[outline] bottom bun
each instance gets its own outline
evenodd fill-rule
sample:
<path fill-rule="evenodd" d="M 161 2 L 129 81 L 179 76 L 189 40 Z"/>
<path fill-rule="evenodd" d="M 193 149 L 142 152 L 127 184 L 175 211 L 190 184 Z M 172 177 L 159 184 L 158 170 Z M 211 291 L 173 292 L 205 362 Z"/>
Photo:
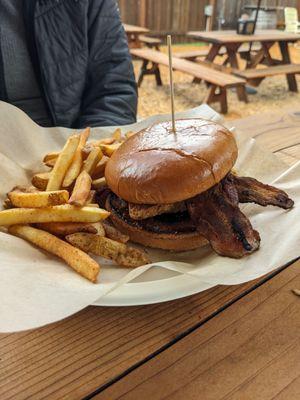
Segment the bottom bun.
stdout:
<path fill-rule="evenodd" d="M 131 222 L 128 218 L 124 218 L 122 214 L 116 209 L 112 205 L 110 201 L 110 195 L 106 202 L 106 209 L 111 212 L 110 218 L 115 227 L 125 234 L 129 236 L 131 241 L 148 247 L 174 251 L 184 251 L 198 249 L 208 244 L 208 241 L 196 231 L 187 232 L 165 233 L 160 233 L 147 230 L 144 227 L 140 226 L 138 222 L 133 220 Z"/>

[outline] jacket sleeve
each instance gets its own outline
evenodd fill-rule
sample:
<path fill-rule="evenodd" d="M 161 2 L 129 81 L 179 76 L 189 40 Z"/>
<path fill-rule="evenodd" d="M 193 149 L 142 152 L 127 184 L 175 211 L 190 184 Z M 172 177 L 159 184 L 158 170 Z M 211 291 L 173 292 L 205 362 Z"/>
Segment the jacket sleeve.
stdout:
<path fill-rule="evenodd" d="M 88 66 L 86 86 L 82 100 L 80 116 L 75 127 L 96 126 L 123 125 L 132 123 L 136 121 L 137 99 L 137 91 L 131 58 L 128 47 L 126 36 L 120 17 L 118 8 L 115 0 L 91 0 L 88 13 L 89 62 Z"/>

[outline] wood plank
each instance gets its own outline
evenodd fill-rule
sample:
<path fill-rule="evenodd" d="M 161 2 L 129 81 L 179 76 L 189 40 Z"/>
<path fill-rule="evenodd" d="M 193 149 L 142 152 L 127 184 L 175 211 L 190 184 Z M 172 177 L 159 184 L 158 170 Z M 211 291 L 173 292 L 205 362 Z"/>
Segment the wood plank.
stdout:
<path fill-rule="evenodd" d="M 202 398 L 206 400 L 237 399 L 249 400 L 254 399 L 266 400 L 278 395 L 296 379 L 300 379 L 300 321 L 299 317 L 300 307 L 300 299 L 291 292 L 292 288 L 300 288 L 300 263 L 299 261 L 244 297 L 196 330 L 125 377 L 94 397 L 98 400 L 111 400 L 115 399 L 130 400 L 143 398 L 155 400 L 166 399 L 178 400 L 182 399 L 189 400 Z"/>
<path fill-rule="evenodd" d="M 137 307 L 90 307 L 65 320 L 37 330 L 13 334 L 0 334 L 0 400 L 12 399 L 16 400 L 49 398 L 54 399 L 77 399 L 89 395 L 97 389 L 102 388 L 164 349 L 199 326 L 208 319 L 255 287 L 262 279 L 242 285 L 217 287 L 187 298 L 161 304 Z M 273 144 L 268 139 L 267 144 L 277 148 L 282 147 L 273 145 L 283 136 L 289 141 L 289 135 L 297 126 L 299 133 L 300 109 L 259 115 L 230 122 L 230 126 L 235 125 L 241 134 L 260 138 L 267 137 L 277 130 L 281 133 L 273 138 Z M 296 150 L 292 147 L 285 150 L 291 153 L 291 157 L 300 159 L 300 146 L 295 146 Z M 299 398 L 292 395 L 298 391 L 291 382 L 284 391 L 292 396 L 287 398 Z M 181 369 L 181 364 L 178 364 L 178 369 L 183 376 L 193 375 L 193 371 Z M 233 332 L 233 340 L 240 340 L 248 333 L 246 328 L 240 336 Z M 211 350 L 201 365 L 206 366 L 215 351 Z M 255 296 L 258 306 L 263 300 L 263 295 Z M 267 312 L 265 317 L 273 316 Z M 254 320 L 249 319 L 249 326 Z M 234 321 L 229 318 L 228 324 Z M 281 308 L 281 300 L 277 306 Z M 278 395 L 280 400 L 286 399 Z M 251 311 L 250 307 L 244 311 Z"/>
<path fill-rule="evenodd" d="M 17 400 L 30 398 L 32 400 L 48 396 L 52 399 L 60 399 L 68 395 L 72 398 L 80 398 L 87 395 L 133 366 L 142 361 L 186 331 L 197 325 L 252 288 L 258 282 L 249 282 L 243 285 L 227 287 L 217 287 L 188 298 L 156 305 L 125 308 L 117 307 L 105 308 L 91 307 L 61 322 L 24 334 L 14 334 L 4 337 L 0 336 L 0 386 L 1 400 L 12 398 Z"/>
<path fill-rule="evenodd" d="M 149 31 L 150 30 L 144 27 L 136 26 L 137 25 L 125 24 L 125 23 L 123 24 L 125 32 L 128 34 L 139 34 L 148 33 Z"/>
<path fill-rule="evenodd" d="M 277 65 L 269 67 L 263 68 L 247 69 L 242 71 L 238 70 L 233 71 L 235 74 L 244 78 L 248 80 L 257 78 L 261 78 L 278 75 L 287 74 L 299 74 L 300 72 L 300 64 L 288 64 L 284 65 Z"/>
<path fill-rule="evenodd" d="M 174 56 L 178 58 L 183 58 L 189 60 L 196 59 L 194 58 L 201 57 L 205 57 L 209 54 L 207 49 L 197 49 L 199 50 L 194 50 L 179 52 L 174 52 Z M 249 46 L 250 45 L 246 44 L 241 46 L 237 49 L 238 53 L 248 52 L 249 50 Z M 255 44 L 252 48 L 252 52 L 260 51 L 261 47 L 259 44 Z M 222 55 L 226 54 L 226 49 L 225 47 L 221 47 L 219 51 L 219 55 Z"/>
<path fill-rule="evenodd" d="M 208 67 L 192 62 L 174 57 L 173 58 L 173 69 L 184 72 L 197 78 L 202 79 L 210 83 L 223 87 L 229 87 L 234 86 L 238 84 L 244 84 L 245 80 L 223 72 L 217 71 Z M 157 64 L 168 66 L 169 64 L 168 56 L 161 52 L 149 49 L 132 49 L 131 54 L 139 58 L 148 60 Z"/>
<path fill-rule="evenodd" d="M 214 43 L 224 44 L 229 43 L 240 43 L 261 42 L 280 41 L 295 42 L 300 40 L 300 34 L 288 33 L 284 31 L 274 30 L 259 30 L 253 35 L 242 35 L 238 34 L 233 30 L 227 30 L 225 31 L 191 31 L 187 33 L 187 35 L 195 38 L 205 42 Z"/>

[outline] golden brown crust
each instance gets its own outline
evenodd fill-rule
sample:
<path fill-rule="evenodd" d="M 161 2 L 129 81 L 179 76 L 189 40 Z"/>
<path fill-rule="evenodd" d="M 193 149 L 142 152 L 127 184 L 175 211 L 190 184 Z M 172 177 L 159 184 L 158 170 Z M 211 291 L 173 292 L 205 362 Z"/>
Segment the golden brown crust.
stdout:
<path fill-rule="evenodd" d="M 237 148 L 235 140 L 231 133 L 224 127 L 213 122 L 200 119 L 176 120 L 177 133 L 173 134 L 171 130 L 171 123 L 167 122 L 156 124 L 129 138 L 112 156 L 107 165 L 105 173 L 107 183 L 113 192 L 126 201 L 141 204 L 161 204 L 177 202 L 194 196 L 208 189 L 221 180 L 231 169 L 237 159 Z"/>
<path fill-rule="evenodd" d="M 167 250 L 178 251 L 184 251 L 198 249 L 208 244 L 207 240 L 196 232 L 176 234 L 168 233 L 159 233 L 151 232 L 136 226 L 130 225 L 118 216 L 111 208 L 108 201 L 107 204 L 107 210 L 111 211 L 110 218 L 116 228 L 124 234 L 128 235 L 131 241 L 149 247 Z"/>

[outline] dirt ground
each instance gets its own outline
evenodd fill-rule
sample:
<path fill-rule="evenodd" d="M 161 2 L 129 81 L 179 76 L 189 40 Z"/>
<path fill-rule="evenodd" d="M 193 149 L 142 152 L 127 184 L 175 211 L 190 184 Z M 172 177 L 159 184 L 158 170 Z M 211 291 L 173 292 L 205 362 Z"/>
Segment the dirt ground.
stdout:
<path fill-rule="evenodd" d="M 300 107 L 300 93 L 288 92 L 285 76 L 274 76 L 264 80 L 257 89 L 257 94 L 248 96 L 249 100 L 248 104 L 238 101 L 236 94 L 228 89 L 228 97 L 229 111 L 225 118 L 226 120 L 245 117 L 253 114 L 271 111 L 275 111 L 284 108 L 293 108 Z M 161 74 L 164 85 L 161 87 L 157 87 L 155 81 L 154 76 L 146 76 L 139 90 L 139 100 L 138 113 L 139 117 L 145 117 L 157 114 L 170 112 L 168 68 L 161 66 Z M 204 84 L 195 84 L 191 83 L 192 77 L 186 74 L 179 72 L 174 72 L 175 96 L 175 107 L 176 111 L 180 111 L 200 105 L 207 89 Z M 189 45 L 173 45 L 173 55 L 179 52 L 199 49 L 199 46 Z M 292 62 L 300 63 L 300 47 L 297 48 L 292 45 L 290 48 Z M 134 61 L 135 72 L 137 75 L 141 64 L 140 61 Z M 279 52 L 277 48 L 273 48 L 272 55 L 279 58 Z M 299 89 L 300 91 L 300 74 L 297 78 Z M 219 112 L 219 104 L 212 105 Z M 240 60 L 242 66 L 244 60 Z M 162 47 L 162 51 L 167 50 Z M 222 61 L 220 56 L 218 61 Z"/>

